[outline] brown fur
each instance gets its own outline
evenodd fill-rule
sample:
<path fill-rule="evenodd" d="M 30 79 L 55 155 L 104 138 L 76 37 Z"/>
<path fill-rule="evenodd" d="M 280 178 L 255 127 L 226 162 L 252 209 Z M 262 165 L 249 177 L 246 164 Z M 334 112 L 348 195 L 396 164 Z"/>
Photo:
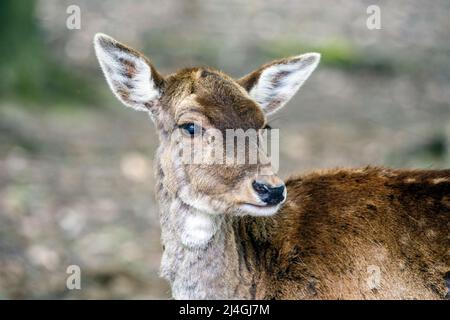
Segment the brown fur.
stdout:
<path fill-rule="evenodd" d="M 448 200 L 450 196 L 450 170 L 438 171 L 414 171 L 394 170 L 368 167 L 364 169 L 334 170 L 313 173 L 289 179 L 287 183 L 289 198 L 279 213 L 272 218 L 251 218 L 246 222 L 252 227 L 242 232 L 244 239 L 251 239 L 254 261 L 265 280 L 255 285 L 263 294 L 257 298 L 300 299 L 441 299 L 448 293 L 444 278 L 450 267 L 450 208 Z M 381 287 L 371 289 L 366 283 L 370 276 L 368 266 L 380 267 L 381 274 Z M 433 183 L 437 179 L 447 179 L 438 183 Z"/>

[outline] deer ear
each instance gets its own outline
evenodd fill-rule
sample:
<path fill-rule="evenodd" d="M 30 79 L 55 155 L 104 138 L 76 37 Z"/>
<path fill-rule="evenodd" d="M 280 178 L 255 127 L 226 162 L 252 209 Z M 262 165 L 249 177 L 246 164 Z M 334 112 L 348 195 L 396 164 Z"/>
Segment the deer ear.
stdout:
<path fill-rule="evenodd" d="M 317 66 L 320 60 L 320 53 L 308 53 L 280 60 L 277 60 L 263 66 L 249 74 L 237 80 L 249 93 L 254 100 L 259 103 L 267 115 L 271 114 L 277 111 L 288 102 L 311 74 Z"/>
<path fill-rule="evenodd" d="M 150 62 L 140 53 L 118 42 L 109 36 L 102 34 L 96 34 L 94 38 L 94 46 L 96 55 L 106 79 L 111 89 L 118 99 L 124 104 L 137 110 L 146 111 L 152 111 L 152 109 L 157 103 L 161 96 L 164 84 L 164 79 L 156 70 Z"/>

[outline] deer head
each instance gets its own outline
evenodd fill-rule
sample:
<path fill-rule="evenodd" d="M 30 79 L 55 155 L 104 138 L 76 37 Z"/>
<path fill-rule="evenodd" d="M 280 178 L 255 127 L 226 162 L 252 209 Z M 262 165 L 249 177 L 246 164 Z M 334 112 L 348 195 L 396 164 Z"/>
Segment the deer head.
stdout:
<path fill-rule="evenodd" d="M 259 142 L 253 143 L 245 143 L 245 150 L 248 154 L 255 153 L 259 154 L 257 162 L 238 163 L 226 160 L 237 156 L 233 153 L 211 151 L 213 141 L 222 146 L 226 145 L 225 138 L 221 140 L 216 137 L 226 133 L 228 129 L 257 130 L 258 137 L 261 137 L 260 129 L 265 128 L 267 115 L 274 113 L 284 106 L 296 92 L 316 67 L 320 59 L 320 54 L 310 53 L 271 62 L 239 79 L 234 79 L 219 71 L 209 68 L 187 68 L 165 77 L 160 74 L 145 56 L 105 35 L 97 34 L 94 40 L 96 54 L 109 86 L 118 99 L 126 106 L 149 113 L 156 126 L 161 144 L 158 152 L 159 174 L 165 188 L 188 205 L 208 214 L 273 215 L 286 199 L 286 191 L 283 181 L 276 175 Z M 193 145 L 202 150 L 203 163 L 187 163 L 181 160 L 183 152 L 195 157 L 196 149 Z M 214 163 L 210 165 L 212 157 L 217 157 L 225 159 L 222 164 Z"/>

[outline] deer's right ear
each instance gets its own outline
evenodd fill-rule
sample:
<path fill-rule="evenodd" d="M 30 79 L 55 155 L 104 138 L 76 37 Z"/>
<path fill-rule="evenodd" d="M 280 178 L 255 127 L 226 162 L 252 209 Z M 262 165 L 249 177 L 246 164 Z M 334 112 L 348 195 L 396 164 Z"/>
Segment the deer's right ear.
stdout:
<path fill-rule="evenodd" d="M 138 110 L 151 112 L 153 107 L 157 105 L 157 103 L 161 96 L 164 85 L 164 79 L 156 70 L 150 62 L 140 53 L 118 42 L 109 36 L 102 34 L 96 34 L 94 38 L 94 46 L 96 55 L 106 79 L 112 91 L 121 102 L 127 106 Z"/>

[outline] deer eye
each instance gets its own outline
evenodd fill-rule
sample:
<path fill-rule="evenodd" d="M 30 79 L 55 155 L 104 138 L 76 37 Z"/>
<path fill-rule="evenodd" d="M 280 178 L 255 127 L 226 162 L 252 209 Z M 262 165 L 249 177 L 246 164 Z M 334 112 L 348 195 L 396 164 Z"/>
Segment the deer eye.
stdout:
<path fill-rule="evenodd" d="M 200 133 L 201 133 L 202 129 L 201 127 L 193 123 L 188 123 L 180 125 L 179 124 L 179 129 L 180 127 L 183 131 L 184 132 L 192 137 Z"/>

